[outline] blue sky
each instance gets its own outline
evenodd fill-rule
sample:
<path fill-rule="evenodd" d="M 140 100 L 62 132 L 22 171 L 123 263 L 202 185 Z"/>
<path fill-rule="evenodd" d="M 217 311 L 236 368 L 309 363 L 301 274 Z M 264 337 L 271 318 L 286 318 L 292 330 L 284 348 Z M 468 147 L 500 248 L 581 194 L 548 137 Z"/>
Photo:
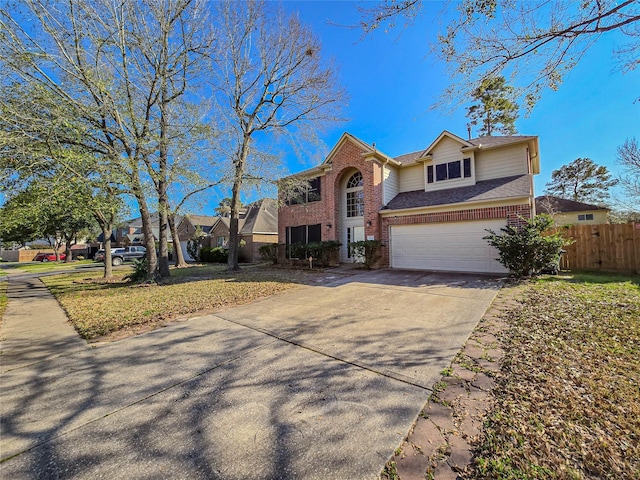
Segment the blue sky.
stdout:
<path fill-rule="evenodd" d="M 333 58 L 340 71 L 340 77 L 351 98 L 344 112 L 349 121 L 322 135 L 327 148 L 318 152 L 320 156 L 326 154 L 343 132 L 347 131 L 369 143 L 375 142 L 380 150 L 394 156 L 424 148 L 444 129 L 463 137 L 467 137 L 465 109 L 461 108 L 452 113 L 430 110 L 449 80 L 445 73 L 445 66 L 429 56 L 428 42 L 436 33 L 439 24 L 425 14 L 407 29 L 397 28 L 388 33 L 378 31 L 363 38 L 362 31 L 335 26 L 356 24 L 359 19 L 356 4 L 370 6 L 374 3 L 342 1 L 290 1 L 283 4 L 286 10 L 298 12 L 302 21 L 311 25 L 320 38 L 325 55 Z M 640 95 L 640 71 L 623 74 L 616 69 L 612 49 L 623 42 L 620 34 L 609 34 L 600 38 L 578 65 L 565 78 L 558 91 L 545 90 L 541 100 L 527 118 L 521 116 L 516 123 L 519 134 L 539 135 L 542 173 L 535 178 L 536 195 L 541 194 L 553 171 L 579 157 L 587 157 L 617 173 L 619 169 L 615 164 L 616 150 L 628 137 L 640 137 L 640 102 L 634 102 Z M 288 159 L 287 166 L 290 172 L 300 171 L 318 160 Z M 443 5 L 439 3 L 429 2 L 430 9 L 436 13 Z"/>
<path fill-rule="evenodd" d="M 392 156 L 423 149 L 444 129 L 465 138 L 467 121 L 464 106 L 453 112 L 430 110 L 448 83 L 444 65 L 429 55 L 429 42 L 435 38 L 439 25 L 435 17 L 445 4 L 424 0 L 431 15 L 426 13 L 407 29 L 397 28 L 385 33 L 382 29 L 364 37 L 361 29 L 342 27 L 338 25 L 357 25 L 359 18 L 358 6 L 372 7 L 374 2 L 332 1 L 304 1 L 285 1 L 281 4 L 288 12 L 297 12 L 303 22 L 310 25 L 322 42 L 324 55 L 333 59 L 340 72 L 340 81 L 350 95 L 343 112 L 348 121 L 325 132 L 321 137 L 325 145 L 317 149 L 313 157 L 304 158 L 286 157 L 284 166 L 287 173 L 294 173 L 319 163 L 343 133 L 347 131 Z M 640 137 L 640 102 L 634 102 L 640 95 L 640 70 L 623 75 L 616 67 L 611 50 L 624 43 L 623 35 L 612 33 L 600 38 L 578 65 L 566 76 L 558 92 L 548 90 L 528 117 L 522 117 L 515 123 L 520 134 L 538 135 L 540 140 L 542 173 L 535 178 L 536 195 L 541 195 L 552 171 L 580 157 L 588 157 L 616 174 L 620 171 L 615 162 L 616 150 L 627 138 Z M 221 199 L 230 195 L 230 189 L 221 188 L 202 196 L 201 202 L 191 206 L 192 213 L 212 214 Z M 245 192 L 242 197 L 245 202 L 276 193 L 268 189 L 260 192 Z"/>

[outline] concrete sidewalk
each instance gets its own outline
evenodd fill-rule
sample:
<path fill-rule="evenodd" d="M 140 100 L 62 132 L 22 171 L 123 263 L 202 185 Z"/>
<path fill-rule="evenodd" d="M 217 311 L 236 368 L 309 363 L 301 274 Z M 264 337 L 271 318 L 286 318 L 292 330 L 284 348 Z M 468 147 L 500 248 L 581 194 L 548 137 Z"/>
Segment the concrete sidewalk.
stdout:
<path fill-rule="evenodd" d="M 179 323 L 146 334 L 94 348 L 78 339 L 54 299 L 32 278 L 11 277 L 9 307 L 2 327 L 1 424 L 1 478 L 90 478 L 353 479 L 374 479 L 405 436 L 431 392 L 426 387 L 452 359 L 496 294 L 498 282 L 474 277 L 427 275 L 423 273 L 376 272 L 324 287 L 303 287 L 247 305 Z"/>
<path fill-rule="evenodd" d="M 57 356 L 66 355 L 78 350 L 88 349 L 86 342 L 79 338 L 75 330 L 68 321 L 66 314 L 36 274 L 12 274 L 7 277 L 8 284 L 7 295 L 10 300 L 7 306 L 0 329 L 1 350 L 0 373 L 38 363 Z"/>

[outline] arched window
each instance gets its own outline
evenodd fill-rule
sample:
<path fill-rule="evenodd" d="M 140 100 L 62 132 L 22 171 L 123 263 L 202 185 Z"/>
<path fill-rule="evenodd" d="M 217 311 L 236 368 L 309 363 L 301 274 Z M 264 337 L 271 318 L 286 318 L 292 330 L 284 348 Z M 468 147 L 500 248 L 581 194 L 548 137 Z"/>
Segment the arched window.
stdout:
<path fill-rule="evenodd" d="M 352 175 L 347 183 L 347 189 L 359 187 L 363 187 L 363 178 L 361 172 L 357 172 Z"/>
<path fill-rule="evenodd" d="M 346 186 L 346 209 L 347 217 L 360 217 L 364 216 L 364 203 L 363 180 L 362 174 L 359 172 L 355 172 L 349 179 Z"/>

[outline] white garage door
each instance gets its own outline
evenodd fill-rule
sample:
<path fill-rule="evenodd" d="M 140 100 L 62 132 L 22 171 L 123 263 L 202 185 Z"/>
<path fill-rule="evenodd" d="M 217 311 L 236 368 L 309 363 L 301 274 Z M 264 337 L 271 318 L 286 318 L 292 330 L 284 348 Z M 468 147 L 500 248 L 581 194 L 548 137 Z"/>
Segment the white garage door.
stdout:
<path fill-rule="evenodd" d="M 498 255 L 497 251 L 482 238 L 488 234 L 485 229 L 490 229 L 497 232 L 506 225 L 506 220 L 492 220 L 488 221 L 480 221 L 428 224 L 392 226 L 390 234 L 391 238 L 391 268 L 418 269 L 469 272 L 498 273 L 505 273 L 506 269 L 497 261 Z"/>

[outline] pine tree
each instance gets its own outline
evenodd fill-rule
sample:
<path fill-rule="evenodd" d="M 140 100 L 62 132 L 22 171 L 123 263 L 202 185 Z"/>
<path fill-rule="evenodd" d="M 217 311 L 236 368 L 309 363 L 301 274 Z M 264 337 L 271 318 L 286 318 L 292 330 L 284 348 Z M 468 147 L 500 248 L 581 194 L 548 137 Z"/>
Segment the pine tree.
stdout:
<path fill-rule="evenodd" d="M 610 195 L 608 189 L 618 184 L 618 179 L 613 179 L 606 166 L 600 166 L 588 158 L 578 158 L 571 163 L 553 171 L 551 181 L 546 184 L 545 194 L 571 200 L 599 205 L 606 205 Z"/>
<path fill-rule="evenodd" d="M 499 76 L 485 78 L 478 87 L 472 93 L 473 100 L 477 103 L 468 108 L 467 116 L 471 125 L 481 125 L 479 133 L 480 136 L 486 135 L 490 136 L 496 132 L 511 135 L 517 133 L 515 122 L 519 115 L 519 106 L 510 99 L 514 93 L 513 87 L 507 85 L 504 77 Z"/>

